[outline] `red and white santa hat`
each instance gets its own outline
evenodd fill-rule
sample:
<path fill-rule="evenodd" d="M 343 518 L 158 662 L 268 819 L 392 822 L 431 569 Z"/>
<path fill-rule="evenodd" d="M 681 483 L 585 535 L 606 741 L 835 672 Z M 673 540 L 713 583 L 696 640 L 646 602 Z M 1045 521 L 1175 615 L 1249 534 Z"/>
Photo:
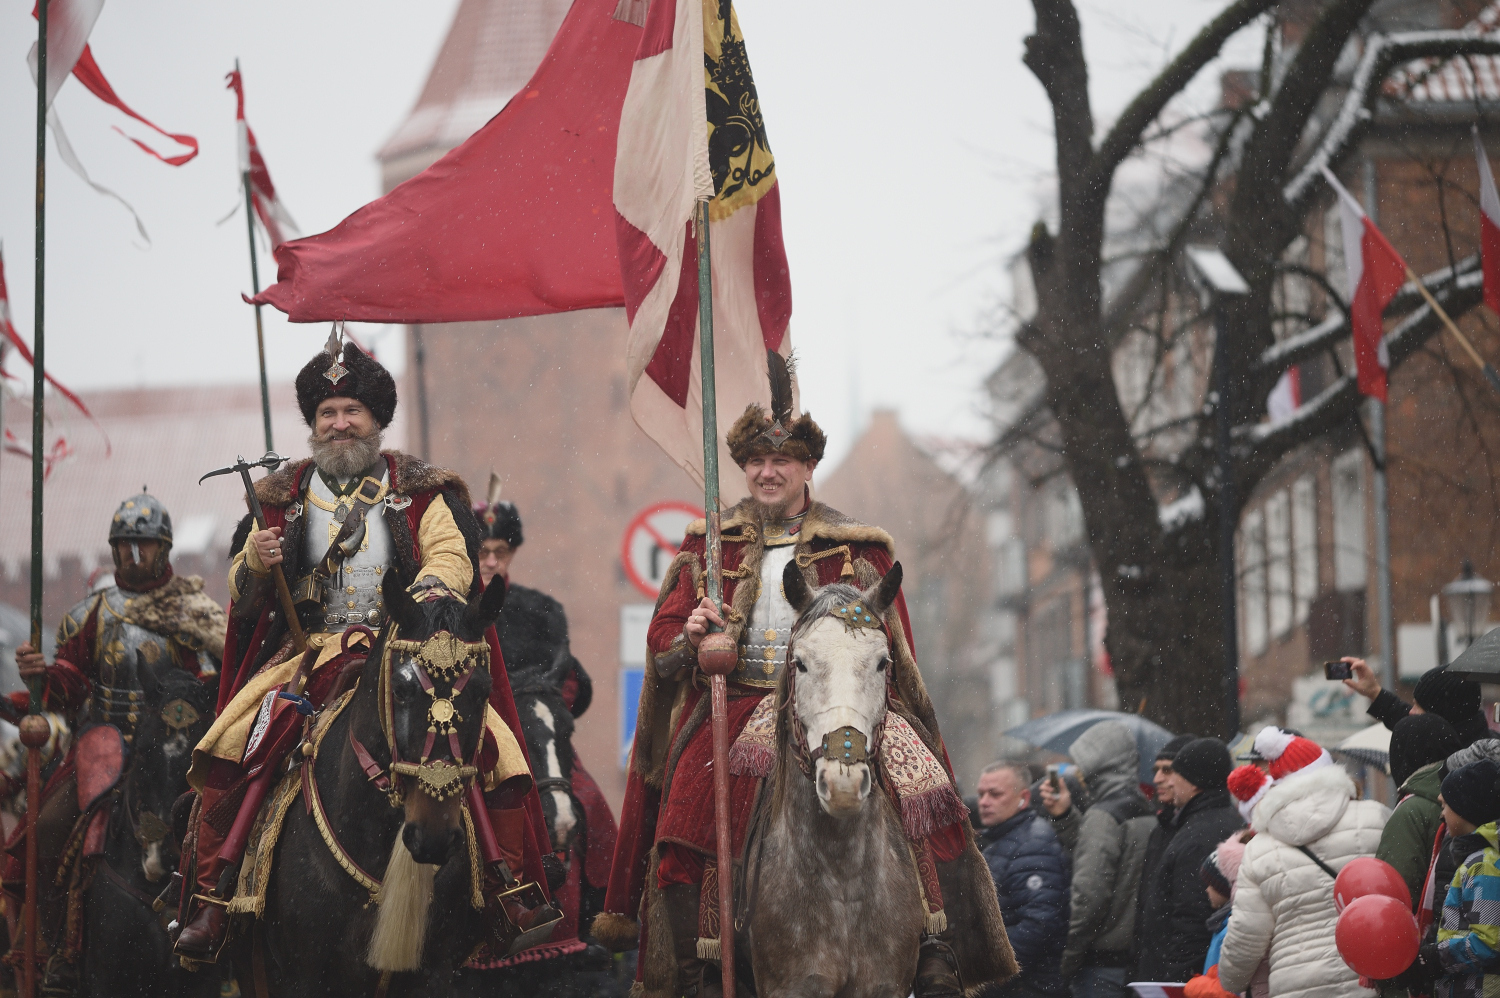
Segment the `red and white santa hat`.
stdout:
<path fill-rule="evenodd" d="M 1252 764 L 1246 764 L 1238 767 L 1231 772 L 1227 780 L 1227 786 L 1243 819 L 1249 824 L 1254 809 L 1275 781 L 1264 771 Z"/>
<path fill-rule="evenodd" d="M 1308 739 L 1274 726 L 1267 726 L 1258 733 L 1254 742 L 1254 752 L 1260 758 L 1268 762 L 1270 776 L 1275 780 L 1280 780 L 1294 773 L 1308 771 L 1332 764 L 1333 760 L 1327 751 Z"/>

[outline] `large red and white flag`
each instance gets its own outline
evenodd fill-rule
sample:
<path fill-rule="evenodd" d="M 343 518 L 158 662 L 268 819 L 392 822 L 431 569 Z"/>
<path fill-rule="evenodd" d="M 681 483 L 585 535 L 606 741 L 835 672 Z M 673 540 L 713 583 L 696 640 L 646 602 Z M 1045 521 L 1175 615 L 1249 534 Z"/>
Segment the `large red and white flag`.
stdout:
<path fill-rule="evenodd" d="M 46 121 L 57 145 L 59 156 L 70 169 L 99 193 L 119 201 L 134 216 L 139 234 L 149 242 L 149 237 L 136 210 L 117 193 L 92 180 L 71 145 L 53 104 L 56 94 L 70 74 L 99 99 L 186 148 L 187 152 L 166 156 L 141 140 L 128 135 L 116 126 L 115 130 L 148 154 L 172 166 L 183 165 L 198 155 L 198 141 L 191 135 L 167 132 L 128 106 L 116 93 L 97 64 L 88 44 L 88 38 L 102 10 L 105 0 L 48 0 L 47 40 Z M 37 44 L 33 43 L 28 58 L 32 79 L 36 82 L 39 57 Z M 34 6 L 33 17 L 39 10 Z"/>
<path fill-rule="evenodd" d="M 1481 231 L 1481 246 L 1483 277 L 1483 295 L 1485 303 L 1494 311 L 1500 312 L 1500 196 L 1497 192 L 1494 177 L 1480 136 L 1476 126 L 1473 133 L 1480 185 Z"/>
<path fill-rule="evenodd" d="M 248 125 L 244 112 L 245 102 L 241 73 L 237 68 L 227 75 L 227 87 L 235 92 L 237 101 L 236 114 L 240 174 L 248 178 L 253 206 L 273 249 L 290 239 L 299 238 L 300 231 L 277 195 L 253 131 Z"/>
<path fill-rule="evenodd" d="M 791 286 L 782 238 L 777 178 L 744 41 L 730 0 L 656 0 L 650 6 L 621 111 L 614 175 L 614 202 L 621 273 L 630 331 L 626 357 L 633 415 L 637 423 L 698 482 L 703 480 L 702 385 L 699 358 L 698 237 L 693 221 L 698 202 L 709 202 L 713 326 L 720 435 L 750 402 L 769 402 L 766 350 L 790 354 Z M 721 443 L 721 467 L 730 479 L 734 470 Z"/>
<path fill-rule="evenodd" d="M 1384 336 L 1383 313 L 1406 279 L 1407 265 L 1359 204 L 1326 166 L 1321 171 L 1338 196 L 1354 351 L 1359 392 L 1386 402 L 1389 358 Z"/>
<path fill-rule="evenodd" d="M 26 363 L 33 364 L 34 360 L 30 349 L 17 332 L 12 321 L 4 270 L 3 249 L 0 249 L 0 335 L 6 343 L 13 347 Z M 105 439 L 107 456 L 113 451 L 106 433 L 87 407 L 75 393 L 56 379 L 49 372 L 43 371 L 45 379 L 98 428 Z M 4 356 L 0 351 L 0 359 Z"/>

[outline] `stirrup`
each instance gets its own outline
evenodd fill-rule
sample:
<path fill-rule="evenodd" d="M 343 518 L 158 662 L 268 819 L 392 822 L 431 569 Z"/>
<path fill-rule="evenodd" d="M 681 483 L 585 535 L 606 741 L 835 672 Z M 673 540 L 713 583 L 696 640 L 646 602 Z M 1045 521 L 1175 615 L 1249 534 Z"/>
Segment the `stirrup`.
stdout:
<path fill-rule="evenodd" d="M 519 883 L 490 895 L 486 912 L 490 938 L 489 947 L 495 956 L 508 957 L 549 940 L 563 917 L 562 912 L 549 902 L 536 882 Z M 512 905 L 524 911 L 552 915 L 528 928 L 523 928 L 510 913 Z"/>
<path fill-rule="evenodd" d="M 177 930 L 173 943 L 173 954 L 181 960 L 185 969 L 194 970 L 198 964 L 217 964 L 227 944 L 229 932 L 228 900 L 214 895 L 194 892 L 190 896 L 188 907 L 189 913 Z M 182 952 L 179 948 L 181 933 L 206 910 L 211 907 L 223 910 L 224 926 L 212 950 L 207 953 Z M 195 966 L 188 966 L 189 962 Z"/>

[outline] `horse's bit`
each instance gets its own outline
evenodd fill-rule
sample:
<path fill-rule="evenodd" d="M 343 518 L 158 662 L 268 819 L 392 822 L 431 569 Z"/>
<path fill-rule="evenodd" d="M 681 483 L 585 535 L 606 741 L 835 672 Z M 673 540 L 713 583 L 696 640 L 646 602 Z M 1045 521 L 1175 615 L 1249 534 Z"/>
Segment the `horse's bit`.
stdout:
<path fill-rule="evenodd" d="M 472 763 L 465 764 L 456 726 L 463 720 L 454 703 L 479 667 L 489 667 L 489 648 L 486 642 L 466 642 L 444 630 L 423 641 L 400 640 L 396 635 L 397 625 L 393 624 L 384 650 L 380 679 L 382 687 L 382 728 L 392 755 L 391 772 L 418 778 L 419 788 L 437 801 L 461 792 L 464 782 L 478 775 L 477 762 L 483 743 L 483 735 L 477 740 Z M 420 762 L 401 761 L 394 729 L 394 698 L 391 681 L 393 653 L 408 654 L 423 689 L 432 698 L 427 711 L 428 728 Z M 431 758 L 438 734 L 446 734 L 453 761 Z M 433 680 L 434 675 L 450 684 L 447 693 L 440 696 Z"/>

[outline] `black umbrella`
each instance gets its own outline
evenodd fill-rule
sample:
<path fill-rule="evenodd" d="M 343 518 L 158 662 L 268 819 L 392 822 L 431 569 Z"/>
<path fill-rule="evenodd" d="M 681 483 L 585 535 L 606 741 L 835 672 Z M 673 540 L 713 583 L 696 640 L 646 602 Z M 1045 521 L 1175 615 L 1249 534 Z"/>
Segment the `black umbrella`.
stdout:
<path fill-rule="evenodd" d="M 1500 627 L 1480 636 L 1453 662 L 1448 667 L 1448 672 L 1473 681 L 1485 683 L 1493 683 L 1500 682 Z"/>
<path fill-rule="evenodd" d="M 1071 709 L 1025 722 L 1006 731 L 1006 735 L 1041 749 L 1066 756 L 1074 741 L 1089 728 L 1103 721 L 1120 721 L 1134 731 L 1139 758 L 1140 781 L 1148 785 L 1152 782 L 1155 756 L 1166 743 L 1174 737 L 1172 732 L 1136 714 L 1095 709 Z"/>

